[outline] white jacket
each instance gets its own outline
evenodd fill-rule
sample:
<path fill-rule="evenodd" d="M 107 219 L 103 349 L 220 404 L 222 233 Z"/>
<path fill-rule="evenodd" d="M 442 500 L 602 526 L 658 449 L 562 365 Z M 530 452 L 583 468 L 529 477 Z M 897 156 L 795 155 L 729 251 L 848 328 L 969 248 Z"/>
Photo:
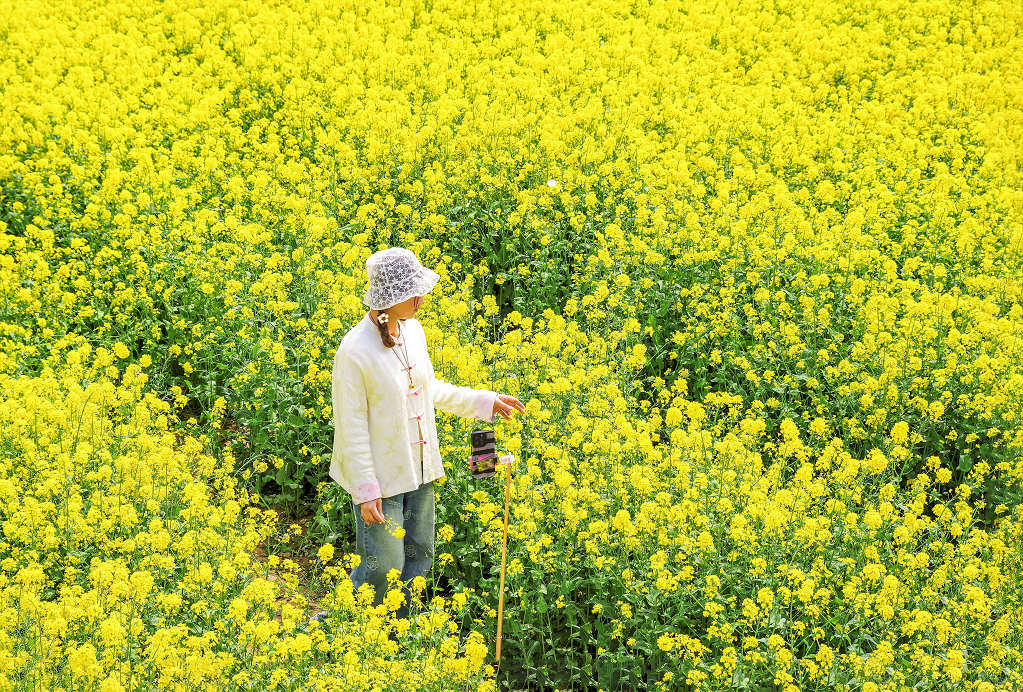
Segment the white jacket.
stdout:
<path fill-rule="evenodd" d="M 415 490 L 422 484 L 445 476 L 438 447 L 435 408 L 464 417 L 492 422 L 497 392 L 454 385 L 436 378 L 427 349 L 424 328 L 414 317 L 402 320 L 395 348 L 387 348 L 382 343 L 379 331 L 367 315 L 344 335 L 334 357 L 332 379 L 332 398 L 334 434 L 329 476 L 348 492 L 356 504 Z M 415 389 L 411 390 L 404 367 L 398 356 L 405 356 L 398 344 L 403 342 L 407 351 Z M 425 442 L 421 472 L 417 420 L 421 422 Z"/>

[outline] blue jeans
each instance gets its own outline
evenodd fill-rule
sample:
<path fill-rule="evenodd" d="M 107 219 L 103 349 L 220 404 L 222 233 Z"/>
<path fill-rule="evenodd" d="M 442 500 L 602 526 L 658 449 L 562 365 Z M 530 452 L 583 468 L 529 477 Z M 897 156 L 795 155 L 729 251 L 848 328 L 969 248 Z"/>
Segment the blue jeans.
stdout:
<path fill-rule="evenodd" d="M 362 517 L 361 507 L 353 501 L 356 529 L 356 549 L 362 560 L 350 574 L 355 590 L 364 583 L 372 584 L 375 591 L 373 605 L 381 604 L 388 590 L 386 576 L 391 569 L 397 569 L 401 574 L 401 587 L 406 600 L 394 616 L 407 619 L 411 598 L 409 583 L 416 576 L 426 576 L 432 567 L 435 529 L 435 489 L 432 481 L 415 490 L 381 499 L 383 514 L 395 524 L 405 529 L 404 538 L 394 538 L 386 524 L 367 524 Z"/>

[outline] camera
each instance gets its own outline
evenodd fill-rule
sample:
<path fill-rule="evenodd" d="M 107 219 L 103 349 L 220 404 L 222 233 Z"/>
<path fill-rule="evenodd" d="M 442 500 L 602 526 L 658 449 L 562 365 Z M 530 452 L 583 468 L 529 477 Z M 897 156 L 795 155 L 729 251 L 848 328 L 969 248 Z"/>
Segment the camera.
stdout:
<path fill-rule="evenodd" d="M 477 479 L 495 476 L 497 459 L 494 433 L 492 429 L 485 430 L 473 431 L 470 435 L 470 467 L 473 477 Z"/>

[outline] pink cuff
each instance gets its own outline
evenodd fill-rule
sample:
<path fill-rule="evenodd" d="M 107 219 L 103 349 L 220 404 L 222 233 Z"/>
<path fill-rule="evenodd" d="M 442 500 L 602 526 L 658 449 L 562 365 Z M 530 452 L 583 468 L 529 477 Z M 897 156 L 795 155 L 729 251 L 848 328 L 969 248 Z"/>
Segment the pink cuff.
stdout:
<path fill-rule="evenodd" d="M 382 495 L 379 484 L 375 481 L 368 481 L 357 486 L 351 494 L 354 502 L 360 505 L 366 502 L 382 497 Z"/>

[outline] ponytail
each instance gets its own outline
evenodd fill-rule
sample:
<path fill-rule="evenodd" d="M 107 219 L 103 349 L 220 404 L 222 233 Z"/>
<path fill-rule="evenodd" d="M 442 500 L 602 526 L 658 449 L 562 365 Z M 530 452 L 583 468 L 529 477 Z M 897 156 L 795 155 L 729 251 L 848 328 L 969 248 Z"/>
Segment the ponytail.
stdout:
<path fill-rule="evenodd" d="M 381 340 L 384 346 L 391 349 L 395 344 L 393 338 L 389 332 L 386 322 L 382 323 L 378 320 L 373 320 L 380 332 Z M 377 314 L 386 314 L 386 310 L 378 310 Z"/>

